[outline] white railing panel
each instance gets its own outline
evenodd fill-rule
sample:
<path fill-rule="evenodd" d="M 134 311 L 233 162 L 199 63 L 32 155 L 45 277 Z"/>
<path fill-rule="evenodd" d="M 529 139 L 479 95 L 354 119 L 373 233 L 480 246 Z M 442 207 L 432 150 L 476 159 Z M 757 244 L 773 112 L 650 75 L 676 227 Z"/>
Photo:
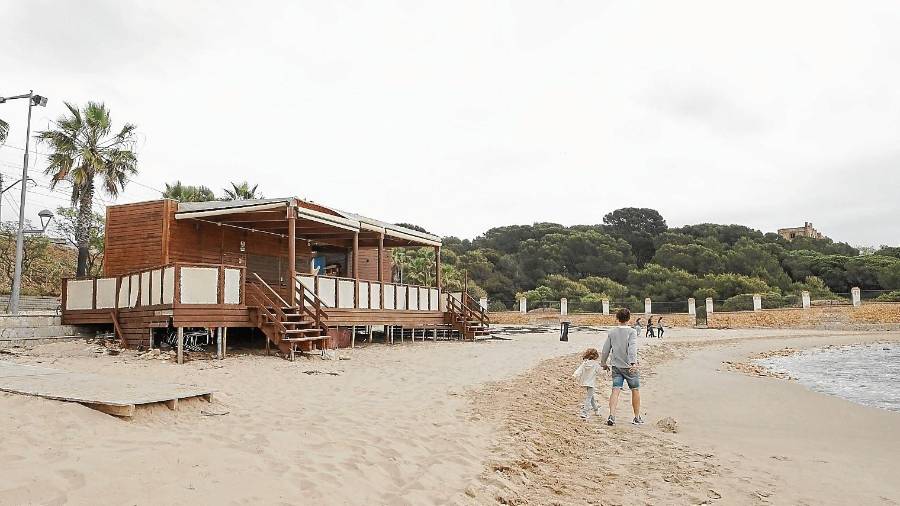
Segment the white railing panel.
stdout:
<path fill-rule="evenodd" d="M 298 276 L 298 279 L 301 285 L 307 289 L 312 293 L 315 293 L 315 278 L 312 276 Z"/>
<path fill-rule="evenodd" d="M 163 304 L 172 304 L 174 300 L 175 284 L 175 277 L 174 273 L 175 271 L 174 267 L 167 267 L 163 270 L 162 301 Z"/>
<path fill-rule="evenodd" d="M 339 291 L 338 306 L 340 308 L 354 308 L 354 281 L 340 279 L 342 280 L 338 280 L 338 287 Z"/>
<path fill-rule="evenodd" d="M 212 267 L 181 267 L 180 288 L 180 302 L 183 304 L 216 304 L 218 301 L 218 268 Z"/>
<path fill-rule="evenodd" d="M 72 310 L 89 309 L 93 309 L 93 280 L 69 280 L 67 284 L 67 290 L 66 309 Z"/>
<path fill-rule="evenodd" d="M 426 310 L 430 309 L 429 304 L 429 289 L 421 287 L 417 290 L 419 291 L 419 301 L 418 308 L 421 310 Z"/>
<path fill-rule="evenodd" d="M 150 298 L 150 286 L 151 282 L 150 277 L 150 271 L 140 273 L 140 301 L 142 306 L 151 305 Z"/>
<path fill-rule="evenodd" d="M 406 285 L 396 285 L 396 310 L 407 310 L 407 300 L 408 290 Z"/>
<path fill-rule="evenodd" d="M 96 307 L 98 309 L 111 309 L 116 307 L 116 284 L 117 278 L 101 278 L 97 280 Z"/>
<path fill-rule="evenodd" d="M 357 307 L 361 309 L 369 309 L 370 305 L 369 302 L 370 286 L 368 282 L 359 282 L 359 289 L 358 298 L 359 298 Z"/>
<path fill-rule="evenodd" d="M 439 300 L 439 291 L 435 288 L 429 289 L 430 298 L 429 301 L 429 309 L 433 311 L 438 311 L 440 307 Z"/>
<path fill-rule="evenodd" d="M 407 308 L 410 310 L 419 310 L 419 303 L 418 288 L 416 287 L 408 286 Z"/>
<path fill-rule="evenodd" d="M 384 309 L 395 309 L 395 301 L 396 289 L 395 285 L 391 284 L 386 284 L 383 286 L 384 292 Z"/>
<path fill-rule="evenodd" d="M 140 274 L 134 274 L 130 276 L 130 285 L 128 305 L 129 308 L 132 308 L 136 306 L 138 298 L 139 282 Z"/>
<path fill-rule="evenodd" d="M 162 270 L 158 269 L 151 271 L 151 305 L 157 305 L 162 304 Z"/>
<path fill-rule="evenodd" d="M 117 308 L 128 308 L 129 282 L 130 278 L 126 276 L 121 278 L 121 282 L 117 299 Z"/>
<path fill-rule="evenodd" d="M 225 268 L 224 271 L 224 297 L 223 302 L 226 304 L 239 304 L 241 300 L 241 269 Z"/>
<path fill-rule="evenodd" d="M 382 285 L 379 283 L 370 283 L 371 299 L 370 305 L 372 309 L 381 309 L 381 302 L 380 298 Z"/>
<path fill-rule="evenodd" d="M 317 294 L 324 304 L 329 307 L 335 307 L 336 284 L 336 280 L 332 278 L 326 278 L 320 277 L 318 280 L 318 292 Z"/>

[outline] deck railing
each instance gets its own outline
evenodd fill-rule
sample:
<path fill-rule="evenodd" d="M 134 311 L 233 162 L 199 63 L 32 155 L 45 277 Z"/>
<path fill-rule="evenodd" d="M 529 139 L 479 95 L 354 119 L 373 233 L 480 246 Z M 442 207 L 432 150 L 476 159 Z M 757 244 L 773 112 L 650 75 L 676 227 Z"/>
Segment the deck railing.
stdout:
<path fill-rule="evenodd" d="M 326 308 L 359 309 L 409 310 L 436 311 L 441 310 L 440 291 L 435 287 L 407 284 L 381 282 L 329 276 L 317 276 L 305 274 L 298 274 L 296 287 L 298 295 L 305 290 L 316 296 Z"/>
<path fill-rule="evenodd" d="M 176 262 L 171 264 L 134 271 L 122 275 L 87 279 L 63 278 L 61 306 L 63 310 L 110 310 L 154 306 L 215 305 L 242 305 L 245 301 L 245 267 L 232 265 Z"/>

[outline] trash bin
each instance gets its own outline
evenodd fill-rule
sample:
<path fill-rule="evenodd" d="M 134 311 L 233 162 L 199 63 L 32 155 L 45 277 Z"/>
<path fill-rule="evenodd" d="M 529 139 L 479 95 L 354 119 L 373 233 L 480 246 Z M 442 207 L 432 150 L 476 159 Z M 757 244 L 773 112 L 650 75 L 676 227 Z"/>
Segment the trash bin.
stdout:
<path fill-rule="evenodd" d="M 561 328 L 560 341 L 568 341 L 568 334 L 570 322 L 564 321 L 562 322 L 561 323 Z"/>

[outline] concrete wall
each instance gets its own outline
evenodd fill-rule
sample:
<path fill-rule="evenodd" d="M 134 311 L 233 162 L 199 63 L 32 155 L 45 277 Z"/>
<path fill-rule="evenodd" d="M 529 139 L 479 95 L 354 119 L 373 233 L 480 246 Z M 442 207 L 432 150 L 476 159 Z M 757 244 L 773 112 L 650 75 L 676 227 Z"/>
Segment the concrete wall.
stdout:
<path fill-rule="evenodd" d="M 0 348 L 40 344 L 67 337 L 92 337 L 95 333 L 91 330 L 62 324 L 59 316 L 47 314 L 43 315 L 13 316 L 9 315 L 0 315 Z"/>
<path fill-rule="evenodd" d="M 900 325 L 900 303 L 865 303 L 858 307 L 849 305 L 835 306 L 813 306 L 807 309 L 797 308 L 767 309 L 758 311 L 716 312 L 707 315 L 707 327 L 712 328 L 818 328 L 839 325 L 855 326 L 874 325 Z"/>
<path fill-rule="evenodd" d="M 492 324 L 507 325 L 558 325 L 561 320 L 569 321 L 573 325 L 612 326 L 619 325 L 614 314 L 605 315 L 601 313 L 571 313 L 562 317 L 556 310 L 536 310 L 525 313 L 516 311 L 494 312 L 489 314 Z M 693 327 L 696 321 L 694 315 L 678 313 L 680 314 L 662 314 L 664 327 Z M 647 322 L 644 314 L 633 315 L 631 324 L 639 316 L 643 318 L 642 322 Z M 658 315 L 654 315 L 654 320 Z"/>

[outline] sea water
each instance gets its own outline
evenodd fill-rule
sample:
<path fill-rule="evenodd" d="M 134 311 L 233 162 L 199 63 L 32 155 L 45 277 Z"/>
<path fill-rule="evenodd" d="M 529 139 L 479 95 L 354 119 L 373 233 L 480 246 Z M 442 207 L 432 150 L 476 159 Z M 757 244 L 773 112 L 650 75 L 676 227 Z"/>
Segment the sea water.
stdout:
<path fill-rule="evenodd" d="M 900 412 L 900 343 L 871 344 L 840 346 L 805 350 L 793 355 L 756 360 L 757 363 L 774 371 L 784 373 L 796 379 L 802 384 L 815 391 L 837 396 L 860 404 Z"/>

